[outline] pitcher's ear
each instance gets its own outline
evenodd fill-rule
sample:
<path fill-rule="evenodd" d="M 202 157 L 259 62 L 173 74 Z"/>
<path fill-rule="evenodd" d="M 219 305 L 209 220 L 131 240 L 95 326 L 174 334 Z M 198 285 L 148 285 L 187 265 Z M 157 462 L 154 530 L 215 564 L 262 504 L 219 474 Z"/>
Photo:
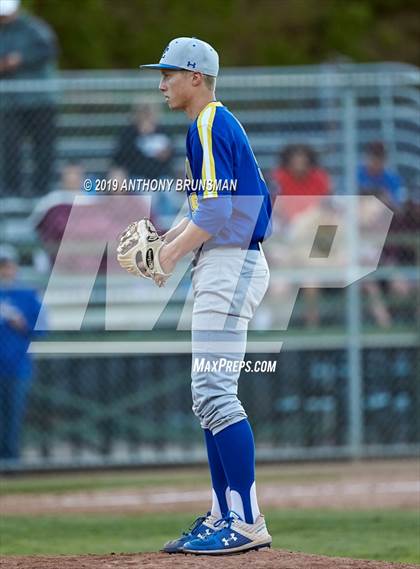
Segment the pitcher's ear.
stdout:
<path fill-rule="evenodd" d="M 201 84 L 203 81 L 203 74 L 200 72 L 192 72 L 192 84 L 193 86 L 197 86 Z"/>

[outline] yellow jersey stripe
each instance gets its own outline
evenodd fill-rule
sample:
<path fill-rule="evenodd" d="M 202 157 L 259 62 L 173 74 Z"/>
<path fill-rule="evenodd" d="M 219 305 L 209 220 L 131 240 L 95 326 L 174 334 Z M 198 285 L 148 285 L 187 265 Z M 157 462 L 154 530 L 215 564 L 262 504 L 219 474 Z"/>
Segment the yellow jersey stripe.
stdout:
<path fill-rule="evenodd" d="M 202 174 L 202 181 L 213 180 L 215 172 L 214 165 L 214 159 L 212 155 L 211 134 L 211 130 L 214 118 L 215 108 L 208 107 L 200 114 L 197 125 L 203 153 Z"/>
<path fill-rule="evenodd" d="M 220 102 L 210 102 L 203 110 L 200 114 L 197 120 L 197 125 L 203 152 L 202 177 L 203 185 L 208 181 L 212 181 L 216 185 L 216 173 L 212 145 L 212 128 L 217 106 L 222 106 Z M 215 187 L 210 190 L 204 185 L 205 189 L 204 188 L 203 198 L 213 197 L 217 197 L 217 190 Z"/>
<path fill-rule="evenodd" d="M 207 144 L 208 148 L 208 152 L 210 164 L 211 180 L 216 184 L 216 174 L 215 165 L 212 146 L 212 128 L 216 110 L 215 106 L 211 108 L 208 126 L 207 125 L 206 133 L 208 140 Z M 203 198 L 210 197 L 217 197 L 217 190 L 215 187 L 209 190 L 206 186 L 203 194 Z"/>

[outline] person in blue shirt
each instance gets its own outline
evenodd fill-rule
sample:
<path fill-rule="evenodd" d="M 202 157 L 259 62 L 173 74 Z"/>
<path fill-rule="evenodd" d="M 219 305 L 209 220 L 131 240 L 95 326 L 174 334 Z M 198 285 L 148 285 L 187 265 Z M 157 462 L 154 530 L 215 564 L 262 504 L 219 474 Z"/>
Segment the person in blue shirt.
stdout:
<path fill-rule="evenodd" d="M 16 251 L 11 246 L 4 245 L 0 247 L 0 460 L 19 460 L 22 427 L 32 376 L 32 364 L 31 357 L 27 352 L 31 339 L 38 333 L 34 331 L 41 305 L 34 290 L 24 286 L 17 280 L 18 260 Z"/>
<path fill-rule="evenodd" d="M 364 163 L 359 165 L 357 176 L 359 193 L 363 195 L 373 195 L 385 203 L 395 214 L 391 229 L 392 233 L 395 221 L 399 216 L 403 206 L 403 186 L 401 178 L 398 173 L 387 166 L 387 154 L 385 146 L 381 141 L 373 141 L 368 144 L 365 153 Z M 394 278 L 386 282 L 378 282 L 373 280 L 364 282 L 363 286 L 369 297 L 369 308 L 376 323 L 383 329 L 389 329 L 392 324 L 391 310 L 387 305 L 383 293 L 383 289 L 389 287 L 394 290 L 397 296 L 406 295 L 406 288 L 403 280 L 396 273 Z"/>
<path fill-rule="evenodd" d="M 374 195 L 386 203 L 391 209 L 395 209 L 402 205 L 403 193 L 402 182 L 398 173 L 387 167 L 387 155 L 385 147 L 383 143 L 379 141 L 375 141 L 370 143 L 367 147 L 364 164 L 359 165 L 357 175 L 359 194 L 365 194 Z"/>
<path fill-rule="evenodd" d="M 271 230 L 271 207 L 268 189 L 243 128 L 236 118 L 214 95 L 219 66 L 218 54 L 212 46 L 196 38 L 173 39 L 164 51 L 159 63 L 145 66 L 161 70 L 160 90 L 171 110 L 183 110 L 191 121 L 186 143 L 186 178 L 184 182 L 190 212 L 178 225 L 165 234 L 166 243 L 161 248 L 159 258 L 164 272 L 170 273 L 181 258 L 194 251 L 192 282 L 194 298 L 192 320 L 192 386 L 193 410 L 204 432 L 212 484 L 212 504 L 210 513 L 199 518 L 190 530 L 179 538 L 165 544 L 164 551 L 171 553 L 186 552 L 200 555 L 227 554 L 271 546 L 271 538 L 258 505 L 255 482 L 253 433 L 245 411 L 238 397 L 238 381 L 246 347 L 248 325 L 269 286 L 269 270 L 261 245 Z"/>

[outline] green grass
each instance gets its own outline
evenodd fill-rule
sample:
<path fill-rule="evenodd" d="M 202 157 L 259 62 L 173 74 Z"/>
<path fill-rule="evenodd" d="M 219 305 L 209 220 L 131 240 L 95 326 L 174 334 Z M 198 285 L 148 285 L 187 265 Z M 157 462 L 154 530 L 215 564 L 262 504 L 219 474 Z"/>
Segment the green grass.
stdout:
<path fill-rule="evenodd" d="M 416 563 L 420 562 L 419 532 L 420 528 L 419 515 L 416 511 L 401 511 L 397 510 L 352 512 L 309 510 L 266 511 L 270 530 L 274 539 L 273 546 L 277 548 L 324 555 Z M 0 521 L 1 546 L 0 550 L 3 555 L 44 554 L 67 554 L 157 551 L 166 540 L 175 536 L 191 522 L 193 516 L 184 513 L 170 514 L 155 513 L 144 515 L 77 515 L 32 517 L 16 516 L 3 516 Z"/>
<path fill-rule="evenodd" d="M 190 488 L 199 485 L 208 486 L 209 480 L 208 468 L 190 468 L 186 470 L 174 470 L 140 471 L 136 473 L 97 473 L 40 475 L 36 476 L 31 475 L 0 479 L 0 496 L 15 494 L 27 494 L 31 493 L 42 494 L 50 493 L 61 494 L 66 492 L 110 490 L 115 489 L 133 489 L 154 488 L 166 486 L 173 488 Z M 302 469 L 296 470 L 289 470 L 280 468 L 260 467 L 258 471 L 258 483 L 298 483 L 332 481 L 336 480 L 340 477 L 334 471 L 317 471 L 312 468 L 306 472 Z"/>
<path fill-rule="evenodd" d="M 189 488 L 199 480 L 204 484 L 209 484 L 208 474 L 204 470 L 192 471 L 171 471 L 170 476 L 166 471 L 150 472 L 143 472 L 136 474 L 131 473 L 127 474 L 122 473 L 108 474 L 93 473 L 89 474 L 59 475 L 24 476 L 11 479 L 7 478 L 0 481 L 0 495 L 21 494 L 27 494 L 31 493 L 42 494 L 50 493 L 59 494 L 67 492 L 108 490 L 117 489 L 141 489 L 151 487 L 174 486 L 178 488 Z"/>

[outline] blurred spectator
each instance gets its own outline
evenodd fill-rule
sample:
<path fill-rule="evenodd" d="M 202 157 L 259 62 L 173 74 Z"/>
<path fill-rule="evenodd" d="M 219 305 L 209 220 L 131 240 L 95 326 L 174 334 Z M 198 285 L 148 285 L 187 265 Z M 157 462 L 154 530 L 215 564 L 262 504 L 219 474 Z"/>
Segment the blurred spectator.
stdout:
<path fill-rule="evenodd" d="M 17 281 L 18 261 L 17 253 L 13 247 L 4 244 L 0 248 L 0 394 L 0 459 L 19 459 L 20 438 L 28 394 L 30 388 L 32 375 L 32 365 L 31 358 L 27 352 L 30 341 L 38 332 L 34 332 L 40 308 L 40 303 L 34 290 L 24 286 Z"/>
<path fill-rule="evenodd" d="M 67 223 L 72 207 L 74 199 L 77 195 L 81 195 L 82 184 L 85 177 L 85 171 L 83 165 L 77 161 L 70 161 L 63 167 L 60 183 L 58 189 L 51 192 L 44 197 L 38 202 L 30 219 L 31 225 L 35 228 L 50 259 L 51 264 L 54 263 Z"/>
<path fill-rule="evenodd" d="M 393 264 L 399 266 L 405 265 L 414 267 L 418 264 L 420 260 L 417 256 L 420 254 L 418 236 L 420 229 L 420 202 L 416 202 L 408 199 L 394 215 L 390 229 L 390 237 L 385 244 L 383 255 L 386 264 Z"/>
<path fill-rule="evenodd" d="M 113 157 L 113 167 L 124 170 L 128 178 L 148 179 L 173 178 L 173 149 L 171 139 L 158 127 L 156 112 L 151 104 L 139 104 L 133 108 L 133 122 L 124 128 L 117 142 Z M 165 192 L 153 192 L 151 211 L 159 229 L 163 231 L 171 227 L 173 215 L 177 213 L 180 207 L 179 192 L 169 191 Z"/>
<path fill-rule="evenodd" d="M 294 217 L 302 213 L 307 209 L 312 207 L 318 204 L 320 196 L 324 196 L 331 193 L 331 182 L 328 173 L 323 169 L 319 167 L 316 153 L 310 146 L 299 144 L 286 146 L 281 155 L 281 163 L 279 168 L 275 169 L 272 173 L 272 177 L 275 187 L 275 195 L 288 196 L 307 196 L 306 200 L 288 200 L 287 203 L 277 207 L 275 205 L 275 214 L 283 220 L 290 223 Z"/>
<path fill-rule="evenodd" d="M 359 166 L 358 171 L 358 185 L 360 194 L 371 194 L 376 196 L 394 210 L 401 205 L 403 195 L 401 180 L 399 174 L 387 167 L 387 156 L 385 147 L 383 143 L 379 141 L 375 141 L 368 145 L 366 150 L 364 163 Z"/>
<path fill-rule="evenodd" d="M 296 248 L 299 238 L 303 242 L 307 230 L 311 230 L 310 219 L 313 213 L 316 218 L 320 213 L 319 208 L 320 198 L 331 193 L 331 182 L 328 173 L 323 169 L 319 167 L 316 153 L 310 146 L 298 144 L 286 146 L 281 155 L 281 166 L 272 172 L 275 195 L 283 196 L 296 197 L 296 199 L 280 200 L 274 201 L 273 216 L 274 228 L 280 232 L 284 238 L 288 233 L 288 244 L 284 250 L 274 238 L 271 242 L 267 252 L 273 267 L 284 267 L 285 254 L 289 258 L 290 250 L 290 242 L 293 242 L 293 256 L 298 255 Z M 307 326 L 318 326 L 320 322 L 319 306 L 320 300 L 320 292 L 315 281 L 307 284 L 302 292 L 305 304 L 304 320 Z M 286 282 L 281 282 L 272 288 L 271 294 L 277 301 L 291 289 Z"/>
<path fill-rule="evenodd" d="M 108 179 L 115 182 L 108 191 L 87 193 L 82 191 L 85 171 L 81 163 L 74 161 L 66 164 L 63 169 L 59 189 L 50 193 L 39 201 L 30 218 L 30 222 L 37 232 L 43 245 L 49 256 L 51 267 L 57 261 L 56 267 L 61 273 L 72 276 L 79 275 L 87 276 L 97 272 L 104 273 L 110 268 L 107 264 L 107 243 L 116 244 L 118 236 L 130 221 L 144 217 L 151 217 L 150 212 L 144 200 L 139 200 L 136 194 L 127 194 L 119 190 L 126 174 L 123 170 L 115 168 L 109 171 Z M 113 271 L 121 269 L 117 264 L 110 261 Z M 111 250 L 111 257 L 117 255 Z"/>
<path fill-rule="evenodd" d="M 345 227 L 348 211 L 331 197 L 323 199 L 316 205 L 295 216 L 285 232 L 280 224 L 274 224 L 273 236 L 267 241 L 266 250 L 273 273 L 268 295 L 274 308 L 271 320 L 273 324 L 278 324 L 279 317 L 285 319 L 282 311 L 287 309 L 289 300 L 294 293 L 294 271 L 302 271 L 299 282 L 305 285 L 301 293 L 304 303 L 302 318 L 306 327 L 318 327 L 324 323 L 323 316 L 335 319 L 340 314 L 340 310 L 331 310 L 331 303 L 322 305 L 321 298 L 336 297 L 325 286 L 325 282 L 321 285 L 312 266 L 311 259 L 328 259 L 331 267 L 336 267 L 339 276 L 341 266 L 346 273 L 351 257 L 347 248 L 338 247 L 332 257 L 331 244 L 331 232 L 326 228 Z M 363 236 L 363 247 L 360 248 L 358 262 L 361 267 L 370 266 L 377 261 L 378 244 L 375 237 L 381 233 L 384 222 L 384 210 L 378 207 L 378 202 L 362 203 L 358 213 L 358 233 Z M 381 283 L 368 279 L 361 282 L 366 309 L 380 328 L 389 328 L 393 322 L 384 298 Z M 388 282 L 390 287 L 396 288 L 396 279 Z"/>
<path fill-rule="evenodd" d="M 318 327 L 321 323 L 321 294 L 326 294 L 318 287 L 322 286 L 313 275 L 314 271 L 310 268 L 311 257 L 328 258 L 331 245 L 330 238 L 326 235 L 319 234 L 314 242 L 308 257 L 308 243 L 313 242 L 314 228 L 327 225 L 336 226 L 342 224 L 342 213 L 332 198 L 320 200 L 309 208 L 304 208 L 304 199 L 300 198 L 302 209 L 300 214 L 296 214 L 288 227 L 288 231 L 283 231 L 280 224 L 274 222 L 274 231 L 272 237 L 267 242 L 265 250 L 269 259 L 270 268 L 278 271 L 276 278 L 272 278 L 268 295 L 274 308 L 271 318 L 270 325 L 285 327 L 287 315 L 284 311 L 290 307 L 290 300 L 295 293 L 295 285 L 292 272 L 305 270 L 301 282 L 304 286 L 301 293 L 304 301 L 303 322 L 306 327 Z M 280 203 L 282 211 L 285 204 Z M 339 259 L 335 263 L 343 261 Z"/>
<path fill-rule="evenodd" d="M 401 179 L 398 173 L 387 167 L 387 155 L 385 145 L 380 141 L 373 141 L 366 146 L 364 162 L 358 167 L 358 185 L 360 194 L 374 195 L 394 211 L 395 215 L 392 223 L 382 259 L 385 265 L 394 264 L 397 260 L 395 250 L 390 243 L 401 215 L 400 209 L 402 205 L 403 191 Z M 409 283 L 395 273 L 394 279 L 386 281 L 367 281 L 362 284 L 369 297 L 369 307 L 377 324 L 382 328 L 390 328 L 392 324 L 392 315 L 385 299 L 384 293 L 389 293 L 394 295 L 398 302 L 405 300 L 409 294 L 410 288 Z M 401 261 L 404 254 L 400 246 L 398 260 Z M 391 250 L 394 254 L 390 255 Z"/>
<path fill-rule="evenodd" d="M 38 195 L 46 193 L 49 189 L 53 174 L 55 139 L 55 106 L 52 92 L 46 86 L 45 90 L 22 89 L 15 92 L 2 94 L 0 105 L 0 120 L 2 124 L 2 155 L 5 191 L 14 195 L 21 195 L 23 191 L 23 143 L 28 137 L 32 144 L 32 155 L 34 166 L 32 190 Z M 46 80 L 53 77 L 57 56 L 57 45 L 54 33 L 46 23 L 20 10 L 20 0 L 0 0 L 0 81 L 15 80 L 22 81 L 35 80 Z"/>
<path fill-rule="evenodd" d="M 418 286 L 416 279 L 408 278 L 404 273 L 404 268 L 418 266 L 420 253 L 418 236 L 420 229 L 420 204 L 413 201 L 407 201 L 395 212 L 382 254 L 380 265 L 384 267 L 392 267 L 392 279 L 381 281 L 375 285 L 388 296 L 390 306 L 388 312 L 389 326 L 393 320 L 408 322 L 416 319 L 416 296 L 418 292 Z M 417 308 L 417 315 L 420 313 Z"/>
<path fill-rule="evenodd" d="M 173 151 L 170 138 L 158 127 L 156 115 L 152 105 L 144 104 L 134 108 L 133 122 L 124 128 L 117 142 L 113 157 L 114 166 L 124 169 L 130 178 L 157 178 L 171 176 Z"/>

